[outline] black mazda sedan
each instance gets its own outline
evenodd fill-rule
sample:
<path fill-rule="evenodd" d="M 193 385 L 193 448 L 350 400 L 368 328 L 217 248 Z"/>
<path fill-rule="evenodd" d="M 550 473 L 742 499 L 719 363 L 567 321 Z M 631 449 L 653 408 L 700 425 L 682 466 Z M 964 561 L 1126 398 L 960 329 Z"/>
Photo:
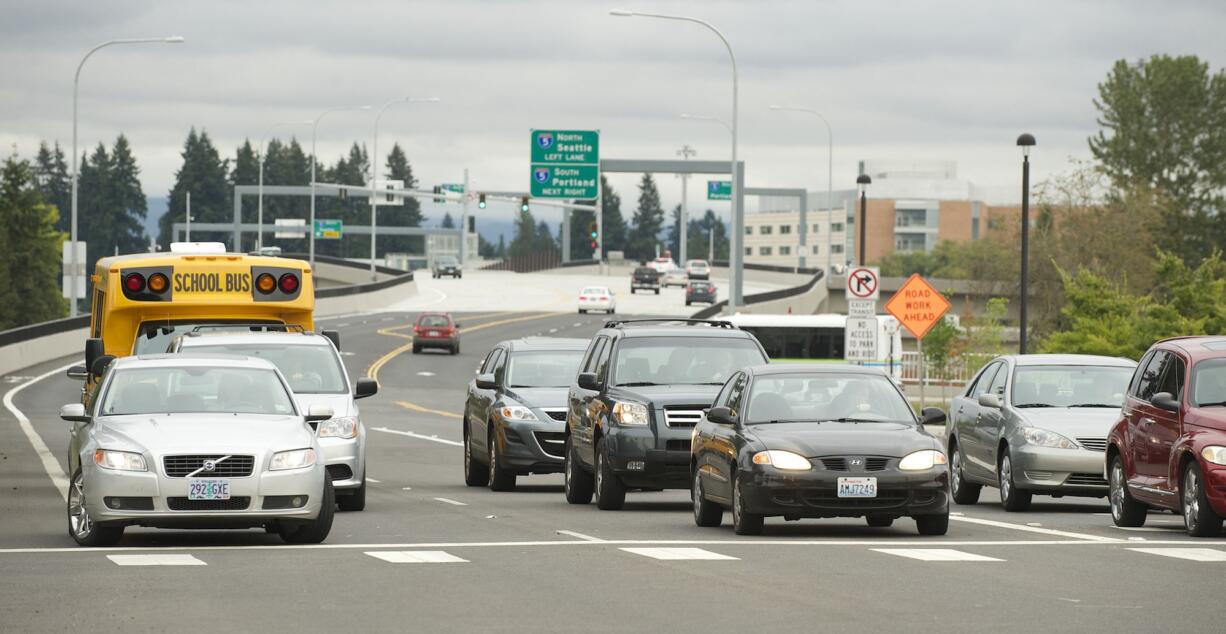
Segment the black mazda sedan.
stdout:
<path fill-rule="evenodd" d="M 691 483 L 695 522 L 700 526 L 720 526 L 724 508 L 731 507 L 735 533 L 744 535 L 761 534 L 765 517 L 780 516 L 792 521 L 804 518 L 865 517 L 870 527 L 887 527 L 900 517 L 912 517 L 921 535 L 944 535 L 949 523 L 947 462 L 939 441 L 925 430 L 923 425 L 944 422 L 945 414 L 937 408 L 926 409 L 918 419 L 900 389 L 880 370 L 861 366 L 772 364 L 748 367 L 730 376 L 706 414 L 694 428 L 691 445 Z"/>

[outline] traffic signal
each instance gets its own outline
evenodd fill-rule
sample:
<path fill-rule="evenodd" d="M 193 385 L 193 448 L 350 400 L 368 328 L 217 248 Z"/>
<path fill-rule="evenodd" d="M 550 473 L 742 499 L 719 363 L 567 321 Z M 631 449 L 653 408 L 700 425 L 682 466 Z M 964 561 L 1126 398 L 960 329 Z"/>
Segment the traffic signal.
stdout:
<path fill-rule="evenodd" d="M 444 198 L 437 196 L 442 193 L 442 187 L 439 185 L 435 185 L 433 188 L 433 193 L 437 195 L 433 200 L 434 203 L 439 204 L 446 202 Z"/>
<path fill-rule="evenodd" d="M 592 240 L 590 243 L 590 247 L 594 250 L 598 249 L 598 244 L 596 240 Z"/>
<path fill-rule="evenodd" d="M 530 200 L 529 196 L 522 196 L 521 199 L 521 204 L 520 206 L 521 212 L 529 212 L 529 200 Z"/>
<path fill-rule="evenodd" d="M 480 193 L 478 200 L 478 209 L 485 209 L 487 205 L 486 200 L 486 193 Z"/>
<path fill-rule="evenodd" d="M 590 224 L 589 230 L 590 236 L 594 242 L 598 237 L 598 227 L 597 223 L 593 221 Z"/>

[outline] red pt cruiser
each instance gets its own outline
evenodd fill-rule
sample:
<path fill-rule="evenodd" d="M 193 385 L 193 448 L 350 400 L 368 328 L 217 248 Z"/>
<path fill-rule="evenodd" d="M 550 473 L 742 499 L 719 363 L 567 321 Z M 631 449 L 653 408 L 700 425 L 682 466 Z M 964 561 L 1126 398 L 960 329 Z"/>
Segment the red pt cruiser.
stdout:
<path fill-rule="evenodd" d="M 1188 533 L 1193 536 L 1214 536 L 1220 533 L 1226 512 L 1226 337 L 1202 336 L 1167 339 L 1154 344 L 1139 363 L 1128 389 L 1119 420 L 1112 429 L 1108 439 L 1106 466 L 1112 517 L 1116 526 L 1133 527 L 1144 525 L 1148 508 L 1168 509 L 1182 514 Z"/>

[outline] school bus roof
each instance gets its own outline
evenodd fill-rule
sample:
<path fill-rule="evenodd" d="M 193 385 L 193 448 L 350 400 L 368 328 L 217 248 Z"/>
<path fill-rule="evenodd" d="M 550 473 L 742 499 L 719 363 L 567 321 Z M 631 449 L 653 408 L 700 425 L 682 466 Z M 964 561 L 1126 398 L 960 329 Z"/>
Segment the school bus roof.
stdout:
<path fill-rule="evenodd" d="M 240 253 L 178 253 L 158 252 L 156 253 L 143 253 L 109 256 L 99 259 L 96 264 L 96 271 L 102 272 L 131 263 L 138 263 L 143 266 L 173 265 L 181 262 L 212 261 L 222 259 L 232 261 L 236 260 L 259 266 L 299 267 L 309 273 L 309 264 L 305 261 L 292 258 L 252 255 Z"/>

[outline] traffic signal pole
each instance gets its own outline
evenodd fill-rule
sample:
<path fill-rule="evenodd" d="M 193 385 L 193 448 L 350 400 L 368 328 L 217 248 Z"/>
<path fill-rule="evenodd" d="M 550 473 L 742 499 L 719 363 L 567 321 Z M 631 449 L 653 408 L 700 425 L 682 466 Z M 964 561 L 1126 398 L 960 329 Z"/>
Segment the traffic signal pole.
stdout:
<path fill-rule="evenodd" d="M 461 266 L 465 265 L 467 253 L 467 243 L 468 221 L 470 198 L 469 194 L 471 191 L 470 187 L 469 170 L 465 167 L 463 185 L 464 189 L 463 194 L 462 213 L 460 227 L 461 227 L 460 242 L 458 252 Z"/>

